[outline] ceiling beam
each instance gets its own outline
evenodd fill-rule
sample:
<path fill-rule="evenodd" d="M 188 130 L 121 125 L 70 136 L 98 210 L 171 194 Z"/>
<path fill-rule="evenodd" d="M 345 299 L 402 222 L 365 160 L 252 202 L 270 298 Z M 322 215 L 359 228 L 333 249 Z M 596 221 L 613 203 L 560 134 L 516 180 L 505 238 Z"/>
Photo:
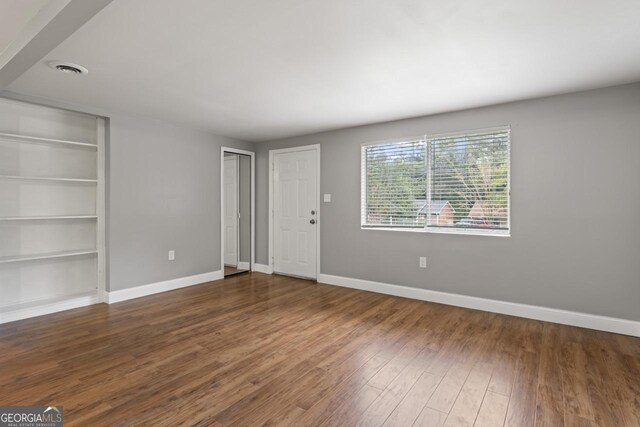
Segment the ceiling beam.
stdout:
<path fill-rule="evenodd" d="M 24 28 L 19 35 L 0 55 L 0 90 L 5 88 L 29 69 L 99 12 L 113 0 L 50 0 Z"/>

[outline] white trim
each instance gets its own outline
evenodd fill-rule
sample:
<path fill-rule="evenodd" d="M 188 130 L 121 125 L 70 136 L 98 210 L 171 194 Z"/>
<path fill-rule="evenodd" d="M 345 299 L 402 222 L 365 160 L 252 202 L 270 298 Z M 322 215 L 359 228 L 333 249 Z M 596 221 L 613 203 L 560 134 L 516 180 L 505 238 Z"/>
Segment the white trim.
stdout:
<path fill-rule="evenodd" d="M 106 302 L 109 304 L 141 297 L 200 284 L 222 279 L 224 276 L 222 270 L 184 277 L 169 280 L 125 289 L 108 292 L 106 294 Z"/>
<path fill-rule="evenodd" d="M 417 137 L 396 138 L 392 139 L 368 142 L 361 142 L 360 147 L 360 181 L 360 216 L 361 230 L 406 231 L 445 234 L 453 234 L 485 236 L 511 237 L 511 166 L 512 130 L 510 125 L 471 130 L 451 132 L 436 134 L 427 134 Z M 446 228 L 442 227 L 427 227 L 421 228 L 413 227 L 374 226 L 366 223 L 367 199 L 367 189 L 366 178 L 367 174 L 366 151 L 370 146 L 389 144 L 411 143 L 421 141 L 425 143 L 425 164 L 427 176 L 426 184 L 427 206 L 431 204 L 431 156 L 433 140 L 466 136 L 484 135 L 498 132 L 508 132 L 507 157 L 507 230 L 483 229 L 473 229 L 461 227 Z M 429 223 L 431 211 L 427 210 L 427 223 Z"/>
<path fill-rule="evenodd" d="M 250 187 L 251 185 L 251 260 L 250 265 L 255 265 L 255 205 L 255 153 L 256 152 L 229 147 L 222 146 L 220 153 L 220 244 L 221 250 L 220 254 L 222 271 L 224 271 L 224 185 L 224 153 L 227 152 L 246 155 L 250 156 L 251 180 Z"/>
<path fill-rule="evenodd" d="M 437 227 L 397 227 L 375 226 L 367 226 L 361 225 L 361 230 L 374 231 L 395 231 L 421 233 L 442 234 L 448 234 L 470 236 L 479 236 L 502 237 L 511 237 L 510 230 L 488 230 L 484 231 L 481 229 L 473 229 Z"/>
<path fill-rule="evenodd" d="M 85 215 L 77 215 L 73 216 L 46 216 L 14 217 L 0 217 L 0 221 L 29 221 L 50 220 L 56 220 L 79 219 L 97 219 L 97 216 Z"/>
<path fill-rule="evenodd" d="M 92 305 L 98 303 L 98 297 L 94 295 L 90 295 L 88 296 L 84 296 L 72 298 L 61 301 L 29 307 L 21 308 L 6 312 L 0 312 L 0 324 L 49 314 L 81 307 Z"/>
<path fill-rule="evenodd" d="M 220 193 L 221 198 L 220 202 L 221 212 L 221 241 L 222 261 L 224 262 L 224 266 L 229 266 L 237 268 L 238 264 L 240 247 L 239 244 L 240 239 L 239 234 L 239 224 L 240 222 L 238 217 L 240 200 L 239 189 L 239 164 L 240 164 L 238 156 L 226 157 L 223 150 L 221 153 L 221 170 Z M 235 202 L 235 211 L 234 215 L 236 235 L 236 246 L 234 255 L 234 259 L 227 259 L 225 231 L 226 222 L 225 220 L 226 214 L 225 210 L 226 206 L 226 196 L 224 175 L 226 175 L 227 162 L 233 162 L 235 170 L 235 187 L 236 193 Z"/>
<path fill-rule="evenodd" d="M 271 274 L 273 273 L 271 268 L 269 265 L 261 264 L 254 264 L 252 271 L 267 274 Z"/>
<path fill-rule="evenodd" d="M 240 270 L 250 270 L 250 263 L 248 262 L 243 262 L 239 261 L 237 264 L 237 269 Z"/>
<path fill-rule="evenodd" d="M 85 143 L 86 142 L 71 141 L 55 139 L 21 135 L 16 134 L 0 133 L 0 140 L 13 140 L 18 142 L 31 143 L 44 144 L 48 143 L 55 144 L 67 145 L 73 148 L 77 147 L 82 148 L 88 148 L 94 150 L 98 148 L 97 144 Z M 22 102 L 29 102 L 27 101 L 19 101 Z M 38 104 L 31 104 L 34 105 L 40 105 Z M 3 98 L 6 99 L 11 99 L 9 98 Z"/>
<path fill-rule="evenodd" d="M 28 176 L 6 175 L 0 175 L 0 179 L 13 180 L 25 180 L 44 181 L 59 182 L 78 183 L 97 184 L 97 179 L 87 179 L 73 178 L 51 177 L 44 177 Z"/>
<path fill-rule="evenodd" d="M 97 302 L 106 302 L 106 267 L 107 263 L 106 240 L 106 182 L 105 178 L 106 164 L 106 124 L 105 119 L 101 117 L 96 117 L 97 141 L 97 181 L 96 196 L 97 236 L 96 240 L 97 252 L 97 272 L 98 276 L 97 297 Z"/>
<path fill-rule="evenodd" d="M 317 194 L 316 227 L 317 231 L 316 242 L 316 270 L 314 279 L 317 280 L 320 275 L 321 229 L 321 208 L 322 204 L 321 185 L 321 149 L 320 144 L 313 144 L 311 145 L 301 146 L 279 149 L 269 150 L 269 181 L 268 196 L 269 200 L 268 213 L 268 242 L 269 246 L 268 251 L 268 274 L 272 274 L 274 265 L 273 232 L 273 182 L 274 154 L 278 154 L 294 152 L 315 150 L 317 154 L 316 158 L 317 176 L 317 183 L 316 188 Z"/>
<path fill-rule="evenodd" d="M 68 257 L 73 257 L 92 254 L 96 254 L 99 252 L 95 249 L 85 249 L 87 250 L 82 250 L 62 251 L 29 255 L 10 256 L 4 257 L 0 257 L 0 264 L 6 263 L 21 262 L 31 261 L 35 260 L 52 259 Z"/>
<path fill-rule="evenodd" d="M 385 294 L 461 307 L 556 323 L 610 332 L 633 336 L 640 337 L 640 322 L 636 321 L 550 308 L 475 297 L 430 290 L 344 277 L 325 274 L 320 274 L 317 282 Z"/>

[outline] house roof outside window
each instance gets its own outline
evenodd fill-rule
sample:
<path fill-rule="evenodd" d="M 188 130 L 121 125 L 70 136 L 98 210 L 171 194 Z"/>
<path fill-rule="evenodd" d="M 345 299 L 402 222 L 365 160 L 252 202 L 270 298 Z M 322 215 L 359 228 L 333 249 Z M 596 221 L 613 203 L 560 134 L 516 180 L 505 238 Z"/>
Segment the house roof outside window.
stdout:
<path fill-rule="evenodd" d="M 445 206 L 448 205 L 454 213 L 455 210 L 447 200 L 431 200 L 431 214 L 439 215 Z M 416 201 L 418 208 L 418 214 L 425 214 L 426 216 L 427 210 L 427 203 L 425 199 L 421 199 Z"/>

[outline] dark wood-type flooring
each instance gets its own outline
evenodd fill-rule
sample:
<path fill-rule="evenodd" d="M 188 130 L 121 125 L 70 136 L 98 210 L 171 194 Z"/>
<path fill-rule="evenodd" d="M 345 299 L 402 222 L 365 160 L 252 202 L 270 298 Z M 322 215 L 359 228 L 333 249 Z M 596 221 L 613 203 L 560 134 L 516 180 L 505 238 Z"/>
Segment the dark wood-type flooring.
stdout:
<path fill-rule="evenodd" d="M 224 276 L 225 276 L 242 273 L 246 272 L 248 270 L 241 270 L 235 267 L 225 265 L 224 268 Z"/>
<path fill-rule="evenodd" d="M 536 426 L 640 426 L 640 339 L 618 335 L 319 284 L 292 278 L 254 273 L 110 305 L 103 304 L 0 325 L 0 405 L 64 405 L 66 426 L 192 425 L 227 426 L 260 425 L 322 426 Z"/>

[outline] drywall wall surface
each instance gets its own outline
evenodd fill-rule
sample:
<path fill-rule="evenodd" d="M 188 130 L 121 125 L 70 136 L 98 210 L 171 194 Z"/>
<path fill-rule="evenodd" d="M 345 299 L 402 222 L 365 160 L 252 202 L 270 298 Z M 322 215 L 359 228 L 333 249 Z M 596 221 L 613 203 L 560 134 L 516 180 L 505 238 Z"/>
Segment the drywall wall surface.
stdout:
<path fill-rule="evenodd" d="M 111 291 L 220 270 L 220 153 L 222 145 L 251 150 L 251 144 L 207 133 L 174 126 L 160 121 L 118 116 L 110 118 L 109 189 L 109 279 Z M 176 261 L 168 261 L 168 250 L 175 250 Z"/>
<path fill-rule="evenodd" d="M 487 298 L 636 320 L 640 320 L 640 83 L 398 121 L 358 127 L 257 144 L 257 262 L 268 265 L 268 150 L 313 144 L 321 144 L 321 193 L 332 193 L 332 203 L 321 203 L 321 273 Z M 511 198 L 512 223 L 511 237 L 498 237 L 364 230 L 360 228 L 360 143 L 401 137 L 502 126 L 510 125 L 512 129 Z M 418 256 L 427 256 L 427 269 L 418 268 Z"/>

